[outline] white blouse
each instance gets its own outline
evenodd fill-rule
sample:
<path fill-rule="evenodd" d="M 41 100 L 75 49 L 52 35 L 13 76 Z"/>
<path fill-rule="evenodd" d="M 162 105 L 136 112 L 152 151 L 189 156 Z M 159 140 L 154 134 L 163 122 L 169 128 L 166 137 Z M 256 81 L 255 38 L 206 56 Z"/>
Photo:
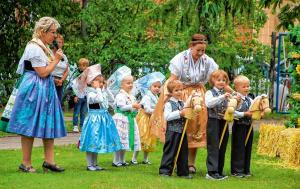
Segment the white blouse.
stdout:
<path fill-rule="evenodd" d="M 103 90 L 99 88 L 96 89 L 91 87 L 88 87 L 87 90 L 87 104 L 94 104 L 98 103 L 101 107 L 101 108 L 108 109 L 109 105 L 113 105 L 114 100 L 113 96 L 109 90 L 105 89 Z"/>
<path fill-rule="evenodd" d="M 23 74 L 24 70 L 24 61 L 27 60 L 31 62 L 32 67 L 43 67 L 48 65 L 49 64 L 48 57 L 40 46 L 34 43 L 28 43 L 20 60 L 19 65 L 17 69 L 17 73 L 22 74 Z"/>
<path fill-rule="evenodd" d="M 143 105 L 145 112 L 149 114 L 152 114 L 158 101 L 158 96 L 153 94 L 151 91 L 147 91 L 147 92 L 143 97 L 140 103 L 142 105 Z"/>
<path fill-rule="evenodd" d="M 202 84 L 206 84 L 209 79 L 210 74 L 214 71 L 218 69 L 218 66 L 213 59 L 205 54 L 203 55 L 194 63 L 190 49 L 188 49 L 176 55 L 170 62 L 169 69 L 171 73 L 177 76 L 179 80 L 183 82 L 185 85 Z"/>
<path fill-rule="evenodd" d="M 63 77 L 64 73 L 67 68 L 68 62 L 68 60 L 65 54 L 63 54 L 63 62 L 61 59 L 60 61 L 56 66 L 52 73 L 53 76 L 60 77 L 60 78 Z"/>
<path fill-rule="evenodd" d="M 136 111 L 136 109 L 131 106 L 135 103 L 136 103 L 136 100 L 134 96 L 130 94 L 129 95 L 126 91 L 125 92 L 122 88 L 119 93 L 116 95 L 115 100 L 115 107 L 120 109 L 122 111 Z"/>

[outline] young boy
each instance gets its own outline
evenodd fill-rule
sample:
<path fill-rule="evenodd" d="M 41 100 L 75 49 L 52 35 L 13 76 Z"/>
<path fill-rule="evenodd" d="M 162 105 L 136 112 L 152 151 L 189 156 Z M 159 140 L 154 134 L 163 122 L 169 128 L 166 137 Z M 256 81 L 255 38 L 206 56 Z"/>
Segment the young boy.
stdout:
<path fill-rule="evenodd" d="M 78 92 L 74 98 L 74 103 L 75 103 L 73 115 L 73 132 L 79 132 L 78 123 L 79 113 L 80 115 L 80 128 L 82 128 L 85 116 L 87 112 L 87 101 L 86 97 L 84 93 L 78 94 Z M 85 58 L 81 58 L 78 62 L 78 72 L 81 74 L 89 65 L 89 60 Z"/>
<path fill-rule="evenodd" d="M 222 133 L 225 126 L 226 121 L 223 119 L 223 115 L 227 106 L 227 101 L 230 96 L 230 93 L 224 91 L 225 86 L 229 85 L 229 80 L 228 76 L 226 72 L 222 70 L 215 70 L 211 75 L 209 83 L 214 87 L 212 89 L 207 91 L 205 95 L 205 103 L 207 107 L 208 111 L 207 136 L 207 161 L 206 163 L 208 172 L 206 176 L 207 179 L 218 180 L 222 180 L 227 178 L 227 176 L 223 175 L 223 170 L 225 158 L 226 148 L 228 140 L 229 135 L 228 126 L 227 128 L 221 145 L 219 147 L 221 133 Z"/>
<path fill-rule="evenodd" d="M 234 120 L 232 131 L 232 137 L 231 160 L 231 175 L 241 178 L 251 176 L 250 169 L 251 151 L 252 147 L 253 135 L 253 129 L 251 132 L 250 136 L 246 145 L 245 146 L 245 141 L 252 122 L 251 118 L 252 114 L 249 110 L 250 106 L 252 102 L 252 99 L 248 97 L 249 92 L 250 88 L 250 82 L 248 78 L 242 75 L 238 75 L 234 80 L 234 85 L 236 90 L 242 101 L 241 104 L 234 113 L 238 120 Z"/>
<path fill-rule="evenodd" d="M 163 150 L 163 154 L 159 171 L 160 176 L 171 176 L 173 170 L 175 157 L 177 153 L 183 129 L 185 122 L 184 115 L 185 117 L 185 110 L 183 109 L 184 105 L 182 101 L 180 100 L 182 97 L 183 84 L 178 80 L 174 80 L 167 83 L 167 89 L 170 94 L 170 97 L 164 107 L 164 116 L 167 122 L 167 128 L 165 136 L 165 142 Z M 189 179 L 193 178 L 189 175 L 188 162 L 188 146 L 187 137 L 185 133 L 183 140 L 177 162 L 177 175 Z"/>

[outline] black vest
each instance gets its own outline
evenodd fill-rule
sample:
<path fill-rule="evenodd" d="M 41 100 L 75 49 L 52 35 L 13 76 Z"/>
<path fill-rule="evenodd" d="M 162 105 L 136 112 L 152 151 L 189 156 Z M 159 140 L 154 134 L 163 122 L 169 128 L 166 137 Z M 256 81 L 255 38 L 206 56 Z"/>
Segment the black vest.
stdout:
<path fill-rule="evenodd" d="M 221 102 L 221 103 L 216 105 L 215 107 L 211 108 L 207 108 L 208 110 L 208 114 L 209 118 L 222 119 L 223 119 L 224 116 L 219 114 L 224 114 L 226 110 L 228 102 L 226 99 Z M 217 97 L 224 94 L 224 91 L 222 91 L 218 92 L 214 89 L 209 90 L 212 92 L 213 97 Z"/>
<path fill-rule="evenodd" d="M 245 97 L 245 100 L 244 100 L 239 108 L 237 108 L 237 111 L 241 112 L 245 112 L 248 111 L 251 105 L 251 101 L 249 97 Z M 249 125 L 253 122 L 252 121 L 251 118 L 246 116 L 245 116 L 241 118 L 240 118 L 237 120 L 234 121 L 238 124 Z"/>
<path fill-rule="evenodd" d="M 182 133 L 185 121 L 185 118 L 182 118 L 181 116 L 181 118 L 169 121 L 167 121 L 167 131 L 177 132 L 178 133 Z M 178 103 L 170 100 L 168 102 L 170 103 L 172 108 L 172 112 L 177 110 L 181 110 L 183 107 L 183 103 L 182 101 L 178 101 Z"/>

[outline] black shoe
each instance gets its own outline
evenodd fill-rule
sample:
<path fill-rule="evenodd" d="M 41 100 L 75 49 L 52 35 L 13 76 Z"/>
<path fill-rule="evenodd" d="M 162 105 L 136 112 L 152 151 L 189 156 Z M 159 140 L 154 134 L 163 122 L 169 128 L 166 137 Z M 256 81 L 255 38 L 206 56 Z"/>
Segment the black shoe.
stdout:
<path fill-rule="evenodd" d="M 159 175 L 162 177 L 171 177 L 171 175 L 160 173 Z"/>
<path fill-rule="evenodd" d="M 124 166 L 129 166 L 129 163 L 125 162 L 122 162 L 121 165 Z"/>
<path fill-rule="evenodd" d="M 218 174 L 220 173 L 207 173 L 206 175 L 206 179 L 213 180 L 222 180 L 226 178 L 220 175 Z"/>
<path fill-rule="evenodd" d="M 151 165 L 152 163 L 149 161 L 142 161 L 142 165 L 143 164 Z"/>
<path fill-rule="evenodd" d="M 135 161 L 131 160 L 130 163 L 130 164 L 134 165 L 138 165 L 138 163 L 135 159 Z"/>
<path fill-rule="evenodd" d="M 123 164 L 119 162 L 117 163 L 112 163 L 112 166 L 115 167 L 121 167 L 122 165 Z"/>
<path fill-rule="evenodd" d="M 50 170 L 54 172 L 62 172 L 66 169 L 60 167 L 55 164 L 50 164 L 44 161 L 42 166 L 44 170 L 44 172 L 48 172 L 46 171 Z"/>
<path fill-rule="evenodd" d="M 19 169 L 21 171 L 27 173 L 35 173 L 36 171 L 32 166 L 28 167 L 27 168 L 24 164 L 20 164 Z"/>
<path fill-rule="evenodd" d="M 247 177 L 251 177 L 253 175 L 249 172 L 248 172 L 244 174 L 246 178 Z"/>
<path fill-rule="evenodd" d="M 241 173 L 232 173 L 232 176 L 239 178 L 244 178 L 245 176 L 245 174 Z"/>
<path fill-rule="evenodd" d="M 227 179 L 229 177 L 227 175 L 221 174 L 219 173 L 220 176 L 224 178 L 222 179 Z"/>
<path fill-rule="evenodd" d="M 178 177 L 187 179 L 191 179 L 194 178 L 190 175 L 186 175 L 184 176 L 178 176 Z"/>

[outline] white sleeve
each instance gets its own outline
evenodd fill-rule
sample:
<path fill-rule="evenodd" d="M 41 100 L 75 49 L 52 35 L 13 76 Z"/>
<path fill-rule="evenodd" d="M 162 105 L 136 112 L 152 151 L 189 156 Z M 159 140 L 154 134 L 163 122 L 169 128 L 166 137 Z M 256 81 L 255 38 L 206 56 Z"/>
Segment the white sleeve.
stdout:
<path fill-rule="evenodd" d="M 182 67 L 183 58 L 182 53 L 180 53 L 176 55 L 170 62 L 169 69 L 171 73 L 179 77 L 180 77 L 181 73 Z"/>
<path fill-rule="evenodd" d="M 97 88 L 96 90 L 96 94 L 95 92 L 89 92 L 87 95 L 87 101 L 90 103 L 88 104 L 102 103 L 104 99 L 103 96 L 102 92 L 100 88 Z"/>
<path fill-rule="evenodd" d="M 48 61 L 46 56 L 42 48 L 35 44 L 29 44 L 26 49 L 26 51 L 25 60 L 29 60 L 31 63 L 32 67 L 43 67 L 47 65 L 47 61 Z"/>
<path fill-rule="evenodd" d="M 132 106 L 132 104 L 126 104 L 126 97 L 123 95 L 122 94 L 118 94 L 116 97 L 116 104 L 117 108 L 118 108 L 122 111 L 133 111 L 134 109 Z"/>
<path fill-rule="evenodd" d="M 180 111 L 178 110 L 172 112 L 172 108 L 170 103 L 168 101 L 165 105 L 164 110 L 164 117 L 166 120 L 167 121 L 176 120 L 174 119 L 178 119 L 182 116 L 180 116 Z"/>
<path fill-rule="evenodd" d="M 212 93 L 211 91 L 207 91 L 205 94 L 205 103 L 207 107 L 208 108 L 212 108 L 219 104 L 223 101 L 225 100 L 225 95 L 221 95 L 217 97 L 213 97 Z"/>
<path fill-rule="evenodd" d="M 145 112 L 149 114 L 152 114 L 154 110 L 155 109 L 151 108 L 151 99 L 146 95 L 145 95 L 142 100 L 141 103 L 142 104 L 143 104 Z"/>
<path fill-rule="evenodd" d="M 214 59 L 208 56 L 207 55 L 207 60 L 209 64 L 210 64 L 209 69 L 207 73 L 207 76 L 205 80 L 205 83 L 207 83 L 209 79 L 212 72 L 216 70 L 218 70 L 219 66 L 218 65 L 214 60 Z"/>
<path fill-rule="evenodd" d="M 244 112 L 234 111 L 234 117 L 239 118 L 240 118 L 244 117 Z"/>
<path fill-rule="evenodd" d="M 114 96 L 109 89 L 105 89 L 105 91 L 107 95 L 108 100 L 108 104 L 113 107 L 114 100 Z"/>

